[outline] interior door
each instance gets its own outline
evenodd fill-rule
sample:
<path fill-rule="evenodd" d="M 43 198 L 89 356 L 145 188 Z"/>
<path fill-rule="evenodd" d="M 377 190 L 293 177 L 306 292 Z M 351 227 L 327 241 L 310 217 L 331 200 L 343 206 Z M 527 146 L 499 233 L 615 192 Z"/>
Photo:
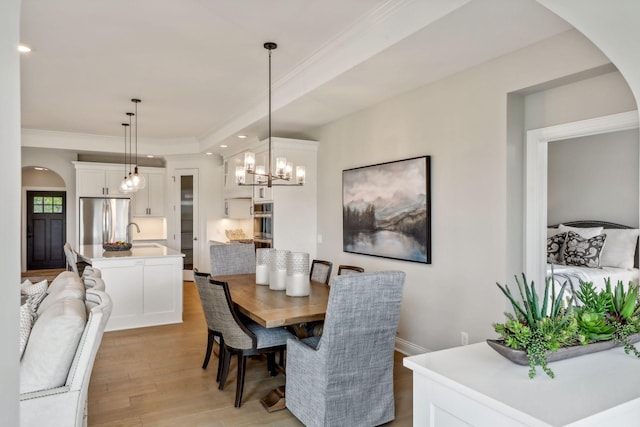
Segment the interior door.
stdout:
<path fill-rule="evenodd" d="M 27 235 L 27 270 L 62 268 L 66 266 L 63 247 L 66 239 L 66 191 L 27 191 L 27 213 L 26 217 L 27 223 L 26 231 Z"/>
<path fill-rule="evenodd" d="M 178 193 L 176 199 L 179 200 L 179 206 L 176 210 L 177 225 L 176 223 L 177 240 L 180 246 L 179 250 L 186 255 L 183 260 L 184 265 L 183 274 L 183 279 L 193 281 L 193 267 L 198 267 L 199 243 L 198 196 L 198 169 L 176 169 L 176 189 Z"/>

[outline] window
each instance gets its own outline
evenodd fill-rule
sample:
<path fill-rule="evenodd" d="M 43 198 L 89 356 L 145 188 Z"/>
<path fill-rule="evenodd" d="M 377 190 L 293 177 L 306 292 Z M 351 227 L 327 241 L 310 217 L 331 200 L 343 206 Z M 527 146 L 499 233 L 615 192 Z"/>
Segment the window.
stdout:
<path fill-rule="evenodd" d="M 33 197 L 33 213 L 63 213 L 63 197 L 39 196 Z"/>

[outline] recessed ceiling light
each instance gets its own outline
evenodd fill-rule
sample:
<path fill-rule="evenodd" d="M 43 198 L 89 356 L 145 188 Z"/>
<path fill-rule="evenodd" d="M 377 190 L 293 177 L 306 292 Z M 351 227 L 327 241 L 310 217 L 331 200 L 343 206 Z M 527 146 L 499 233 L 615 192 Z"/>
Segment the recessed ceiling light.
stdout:
<path fill-rule="evenodd" d="M 221 144 L 220 147 L 221 148 L 226 148 L 229 146 L 225 144 Z"/>
<path fill-rule="evenodd" d="M 148 155 L 145 157 L 149 158 L 153 158 L 156 156 L 152 155 Z"/>
<path fill-rule="evenodd" d="M 34 167 L 34 169 L 40 171 L 45 171 L 49 169 L 42 167 L 41 167 Z"/>
<path fill-rule="evenodd" d="M 31 52 L 31 48 L 26 45 L 22 44 L 21 44 L 19 45 L 18 46 L 18 51 L 22 53 L 26 53 Z"/>
<path fill-rule="evenodd" d="M 212 155 L 214 153 L 210 152 L 207 152 L 204 154 L 208 155 Z"/>
<path fill-rule="evenodd" d="M 247 138 L 247 135 L 238 135 L 237 137 L 241 139 L 243 139 Z"/>

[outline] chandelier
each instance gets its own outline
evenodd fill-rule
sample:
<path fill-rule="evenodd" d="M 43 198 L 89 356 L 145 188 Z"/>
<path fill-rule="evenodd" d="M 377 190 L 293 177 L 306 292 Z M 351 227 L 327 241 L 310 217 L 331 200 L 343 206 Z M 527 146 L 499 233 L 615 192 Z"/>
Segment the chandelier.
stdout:
<path fill-rule="evenodd" d="M 296 166 L 296 176 L 295 181 L 292 180 L 293 164 L 287 161 L 286 157 L 277 157 L 275 163 L 275 171 L 272 172 L 272 128 L 271 119 L 272 109 L 271 94 L 272 90 L 271 85 L 271 60 L 272 50 L 277 49 L 277 44 L 273 42 L 264 43 L 264 48 L 268 50 L 268 77 L 269 81 L 268 90 L 268 156 L 266 170 L 264 165 L 255 165 L 255 153 L 249 151 L 245 152 L 244 161 L 244 166 L 236 166 L 236 183 L 240 186 L 262 186 L 266 187 L 279 186 L 302 186 L 305 182 L 305 166 Z M 245 179 L 246 174 L 253 175 L 255 179 L 253 183 L 247 183 Z"/>
<path fill-rule="evenodd" d="M 127 112 L 126 115 L 129 116 L 129 123 L 122 123 L 122 125 L 125 129 L 125 150 L 124 154 L 125 160 L 125 176 L 119 187 L 120 193 L 129 194 L 145 188 L 146 184 L 146 178 L 138 173 L 138 140 L 137 136 L 138 132 L 138 115 L 137 106 L 142 100 L 135 98 L 130 100 L 135 104 L 135 112 Z M 132 147 L 132 117 L 135 117 L 135 165 L 133 175 L 131 171 L 133 152 Z M 127 128 L 129 132 L 129 175 L 126 174 L 127 153 L 126 149 L 127 141 Z"/>

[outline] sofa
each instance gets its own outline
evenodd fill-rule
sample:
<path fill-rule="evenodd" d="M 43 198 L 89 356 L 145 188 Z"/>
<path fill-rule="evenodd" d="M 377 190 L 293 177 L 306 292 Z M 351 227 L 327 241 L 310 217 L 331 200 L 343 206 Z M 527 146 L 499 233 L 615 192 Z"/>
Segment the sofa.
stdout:
<path fill-rule="evenodd" d="M 23 283 L 21 287 L 26 300 L 21 308 L 21 316 L 30 311 L 33 320 L 20 361 L 20 419 L 22 427 L 70 426 L 77 427 L 87 425 L 87 400 L 89 380 L 97 352 L 101 342 L 105 327 L 112 310 L 112 303 L 101 278 L 96 275 L 82 278 L 72 271 L 59 274 L 47 287 L 44 296 L 36 295 L 34 287 L 43 287 L 41 283 L 33 285 Z M 21 339 L 24 332 L 21 320 Z"/>

